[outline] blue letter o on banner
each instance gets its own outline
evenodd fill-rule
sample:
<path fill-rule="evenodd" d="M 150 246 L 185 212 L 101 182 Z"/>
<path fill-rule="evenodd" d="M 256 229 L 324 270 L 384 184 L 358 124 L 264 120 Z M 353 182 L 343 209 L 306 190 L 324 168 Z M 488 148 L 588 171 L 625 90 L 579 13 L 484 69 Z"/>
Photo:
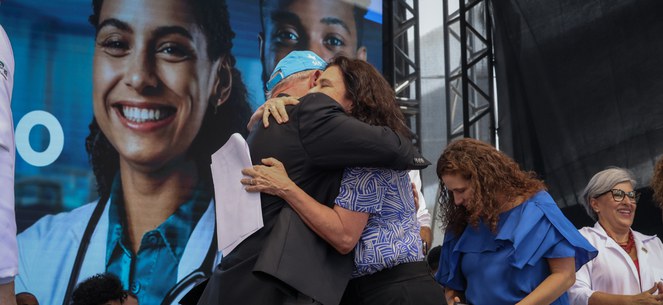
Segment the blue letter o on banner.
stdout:
<path fill-rule="evenodd" d="M 17 151 L 24 161 L 34 166 L 41 167 L 49 165 L 57 159 L 63 150 L 64 144 L 64 135 L 63 130 L 57 118 L 46 111 L 36 110 L 25 114 L 18 123 L 15 130 L 16 146 Z M 43 125 L 48 131 L 50 135 L 50 139 L 48 147 L 42 152 L 35 151 L 31 146 L 29 140 L 29 135 L 32 128 L 37 125 Z"/>

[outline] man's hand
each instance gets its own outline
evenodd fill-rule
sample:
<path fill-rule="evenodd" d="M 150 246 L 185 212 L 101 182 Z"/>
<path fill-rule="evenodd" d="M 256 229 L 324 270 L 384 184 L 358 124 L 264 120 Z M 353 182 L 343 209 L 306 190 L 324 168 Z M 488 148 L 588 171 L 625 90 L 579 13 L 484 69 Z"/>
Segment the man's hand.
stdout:
<path fill-rule="evenodd" d="M 291 97 L 276 97 L 268 100 L 253 113 L 247 125 L 247 128 L 250 132 L 256 122 L 262 119 L 264 127 L 266 128 L 270 125 L 268 120 L 270 115 L 274 116 L 275 120 L 280 124 L 285 123 L 289 120 L 289 118 L 285 109 L 285 105 L 296 105 L 300 102 L 298 99 Z"/>

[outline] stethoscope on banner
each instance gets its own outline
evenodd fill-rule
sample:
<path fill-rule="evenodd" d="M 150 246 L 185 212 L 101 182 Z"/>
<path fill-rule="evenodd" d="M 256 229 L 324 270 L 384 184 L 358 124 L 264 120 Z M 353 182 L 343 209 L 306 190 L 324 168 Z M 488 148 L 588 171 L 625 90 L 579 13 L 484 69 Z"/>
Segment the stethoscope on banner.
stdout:
<path fill-rule="evenodd" d="M 69 305 L 71 300 L 71 295 L 78 282 L 78 278 L 92 235 L 102 215 L 109 198 L 106 196 L 99 199 L 87 225 L 81 240 L 72 269 L 63 301 L 63 305 Z M 204 260 L 201 265 L 173 286 L 168 292 L 161 305 L 170 305 L 177 299 L 182 297 L 189 287 L 192 287 L 208 278 L 211 274 L 216 255 L 216 228 L 213 237 Z"/>

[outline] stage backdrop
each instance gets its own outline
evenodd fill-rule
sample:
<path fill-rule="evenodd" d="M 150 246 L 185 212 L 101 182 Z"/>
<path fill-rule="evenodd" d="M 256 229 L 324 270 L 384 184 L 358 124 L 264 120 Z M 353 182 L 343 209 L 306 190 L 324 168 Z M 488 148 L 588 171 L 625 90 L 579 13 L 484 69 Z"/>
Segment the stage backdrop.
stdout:
<path fill-rule="evenodd" d="M 580 203 L 582 189 L 594 174 L 609 166 L 626 167 L 634 172 L 640 187 L 649 183 L 656 158 L 663 155 L 663 41 L 660 36 L 663 31 L 663 2 L 656 0 L 608 0 L 586 1 L 536 0 L 491 1 L 494 10 L 496 67 L 500 116 L 499 124 L 502 147 L 527 169 L 535 170 L 545 181 L 560 207 L 570 207 Z M 653 215 L 660 226 L 660 212 L 654 211 Z"/>
<path fill-rule="evenodd" d="M 16 162 L 16 213 L 19 233 L 47 215 L 70 211 L 98 198 L 95 182 L 85 149 L 85 139 L 89 132 L 88 126 L 93 118 L 92 103 L 92 60 L 95 44 L 95 29 L 87 22 L 92 10 L 92 0 L 5 0 L 0 7 L 0 22 L 8 34 L 13 46 L 16 67 L 12 106 L 16 132 L 17 157 Z M 326 53 L 321 55 L 327 59 L 345 46 L 355 44 L 357 49 L 364 51 L 368 61 L 381 70 L 382 64 L 382 0 L 347 1 L 343 6 L 334 0 L 249 0 L 227 0 L 231 26 L 236 34 L 232 51 L 248 90 L 251 107 L 255 109 L 264 102 L 261 53 L 259 34 L 264 31 L 260 7 L 265 4 L 265 19 L 270 25 L 262 40 L 272 44 L 264 49 L 264 57 L 273 59 L 277 48 L 310 49 Z M 53 280 L 46 279 L 32 283 L 35 290 L 56 290 Z M 307 22 L 326 27 L 326 37 L 312 37 Z M 41 257 L 75 256 L 76 248 L 64 248 L 56 253 L 40 253 Z M 275 9 L 292 13 L 288 20 L 271 20 Z M 300 10 L 307 5 L 317 8 L 315 14 L 322 14 L 324 18 L 315 19 Z M 337 15 L 358 16 L 357 22 L 332 17 Z M 68 275 L 71 270 L 61 270 L 59 265 L 53 269 Z M 348 33 L 358 37 L 356 42 L 349 40 Z M 51 300 L 40 300 L 44 304 L 58 303 Z M 81 218 L 80 223 L 87 223 L 88 218 Z M 354 57 L 354 49 L 346 53 Z M 54 270 L 43 270 L 47 275 Z M 160 1 L 152 1 L 157 7 Z M 352 10 L 343 12 L 347 6 Z"/>

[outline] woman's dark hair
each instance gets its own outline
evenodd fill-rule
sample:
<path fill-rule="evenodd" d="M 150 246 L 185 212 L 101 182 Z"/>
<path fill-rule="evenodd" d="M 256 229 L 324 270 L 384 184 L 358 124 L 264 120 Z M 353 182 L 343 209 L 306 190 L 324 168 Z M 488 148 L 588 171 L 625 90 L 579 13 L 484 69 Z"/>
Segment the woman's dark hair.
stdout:
<path fill-rule="evenodd" d="M 127 292 L 123 289 L 122 284 L 118 277 L 110 273 L 105 273 L 101 274 L 97 274 L 78 284 L 72 294 L 72 301 L 71 305 L 102 305 L 110 301 L 118 300 L 122 303 L 128 296 Z"/>
<path fill-rule="evenodd" d="M 202 176 L 211 175 L 209 166 L 211 154 L 220 148 L 233 133 L 239 133 L 245 136 L 248 132 L 246 128 L 251 112 L 247 99 L 247 90 L 241 78 L 241 74 L 235 67 L 236 61 L 231 52 L 233 39 L 235 35 L 230 26 L 228 10 L 224 0 L 196 0 L 188 1 L 198 25 L 204 33 L 207 40 L 207 52 L 210 59 L 225 58 L 227 64 L 231 70 L 231 91 L 227 100 L 220 106 L 216 106 L 218 97 L 211 97 L 200 129 L 190 148 L 189 153 L 195 159 Z M 94 117 L 89 127 L 90 133 L 86 139 L 86 148 L 97 182 L 97 191 L 101 197 L 108 196 L 113 179 L 119 169 L 119 155 L 100 129 Z M 103 0 L 92 0 L 93 13 L 89 18 L 90 23 L 96 28 L 99 22 L 99 18 Z"/>
<path fill-rule="evenodd" d="M 343 56 L 337 56 L 329 63 L 328 67 L 335 66 L 341 70 L 346 88 L 346 98 L 352 100 L 353 104 L 350 115 L 368 124 L 378 126 L 387 126 L 400 134 L 409 138 L 412 134 L 404 123 L 404 118 L 396 102 L 394 91 L 389 84 L 384 78 L 372 65 L 365 61 L 358 59 L 353 59 Z"/>

